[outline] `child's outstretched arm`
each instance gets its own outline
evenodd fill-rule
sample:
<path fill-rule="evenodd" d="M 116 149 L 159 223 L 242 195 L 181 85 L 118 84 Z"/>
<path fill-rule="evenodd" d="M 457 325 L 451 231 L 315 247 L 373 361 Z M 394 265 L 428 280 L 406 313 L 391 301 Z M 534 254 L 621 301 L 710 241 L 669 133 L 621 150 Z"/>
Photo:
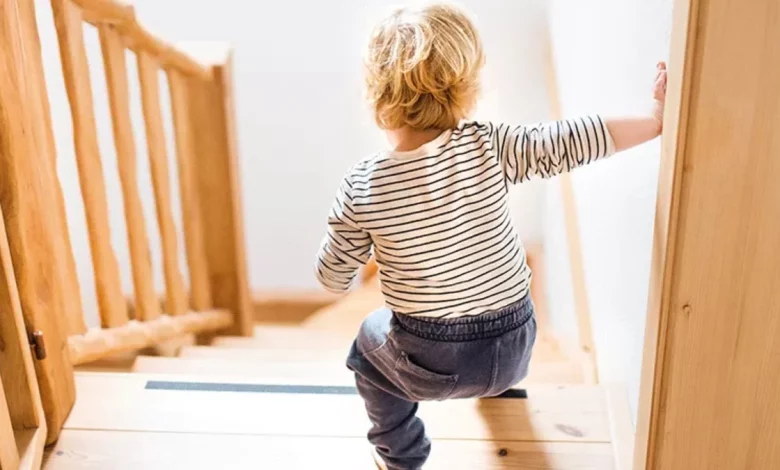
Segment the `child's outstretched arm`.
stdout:
<path fill-rule="evenodd" d="M 622 118 L 603 118 L 597 115 L 527 126 L 514 127 L 502 125 L 492 128 L 491 132 L 501 165 L 507 180 L 512 183 L 519 183 L 535 177 L 548 178 L 590 163 L 615 153 L 635 146 L 657 137 L 661 133 L 666 84 L 666 75 L 665 64 L 659 63 L 655 82 L 652 111 L 645 116 Z"/>
<path fill-rule="evenodd" d="M 351 184 L 347 175 L 340 186 L 328 218 L 328 228 L 317 256 L 316 267 L 316 276 L 323 287 L 332 292 L 340 293 L 349 290 L 356 276 L 358 269 L 367 262 L 371 254 L 372 243 L 369 234 L 359 227 L 355 219 L 352 203 L 352 189 Z"/>
<path fill-rule="evenodd" d="M 646 116 L 606 119 L 606 125 L 614 141 L 615 148 L 617 152 L 639 145 L 660 135 L 662 128 L 667 75 L 665 62 L 658 63 L 656 79 L 654 83 L 652 111 Z"/>

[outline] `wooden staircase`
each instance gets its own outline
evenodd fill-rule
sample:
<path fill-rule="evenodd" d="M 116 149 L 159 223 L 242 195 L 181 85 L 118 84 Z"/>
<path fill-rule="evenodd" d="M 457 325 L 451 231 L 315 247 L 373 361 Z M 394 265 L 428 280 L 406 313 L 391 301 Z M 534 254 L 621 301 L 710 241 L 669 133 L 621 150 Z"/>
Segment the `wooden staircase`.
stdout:
<path fill-rule="evenodd" d="M 256 324 L 253 338 L 215 337 L 208 346 L 184 345 L 176 357 L 141 356 L 86 366 L 76 372 L 78 399 L 57 444 L 49 451 L 45 469 L 104 468 L 238 468 L 289 469 L 330 468 L 365 470 L 374 469 L 365 435 L 369 425 L 360 397 L 355 393 L 353 377 L 344 365 L 349 345 L 364 316 L 382 302 L 375 282 L 371 282 L 332 305 L 317 312 L 299 325 Z M 549 333 L 540 314 L 540 333 L 529 376 L 511 397 L 422 404 L 420 412 L 435 446 L 427 469 L 618 469 L 622 444 L 632 438 L 629 416 L 620 394 L 605 386 L 585 384 L 582 363 L 569 357 Z"/>

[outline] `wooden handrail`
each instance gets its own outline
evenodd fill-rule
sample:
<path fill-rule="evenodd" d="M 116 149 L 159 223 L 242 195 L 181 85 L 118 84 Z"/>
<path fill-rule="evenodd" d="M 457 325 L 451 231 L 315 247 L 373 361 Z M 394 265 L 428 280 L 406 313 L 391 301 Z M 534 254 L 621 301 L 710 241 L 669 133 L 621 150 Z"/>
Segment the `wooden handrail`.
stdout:
<path fill-rule="evenodd" d="M 571 277 L 575 311 L 578 333 L 579 349 L 586 361 L 585 378 L 592 383 L 598 383 L 598 371 L 596 361 L 596 351 L 593 335 L 585 275 L 582 250 L 573 184 L 570 174 L 566 173 L 559 176 L 561 191 L 566 238 L 569 254 Z M 561 119 L 562 115 L 552 48 L 551 44 L 548 40 L 547 69 L 547 88 L 551 111 L 554 119 Z"/>
<path fill-rule="evenodd" d="M 0 8 L 0 225 L 0 242 L 0 307 L 1 379 L 4 383 L 8 407 L 0 400 L 0 432 L 4 437 L 12 427 L 17 445 L 0 446 L 0 468 L 38 468 L 45 442 L 55 441 L 75 399 L 73 366 L 118 352 L 141 349 L 186 335 L 222 331 L 247 335 L 252 333 L 252 313 L 249 299 L 238 178 L 229 47 L 214 43 L 198 43 L 193 52 L 166 43 L 138 23 L 132 5 L 118 0 L 51 0 L 70 111 L 80 187 L 85 209 L 102 329 L 86 329 L 62 194 L 57 175 L 52 119 L 45 82 L 34 0 L 7 0 Z M 130 320 L 111 239 L 102 158 L 98 144 L 91 75 L 84 42 L 85 21 L 96 26 L 100 34 L 133 275 L 135 315 Z M 137 154 L 130 116 L 126 53 L 131 48 L 137 56 L 145 128 L 163 253 L 166 290 L 164 316 L 153 283 L 146 226 L 138 189 Z M 192 274 L 193 303 L 189 303 L 179 267 L 166 151 L 159 78 L 161 69 L 171 77 L 177 148 L 188 242 L 196 241 L 187 251 Z M 38 378 L 38 389 L 32 376 L 34 368 Z M 35 360 L 30 357 L 32 340 Z"/>
<path fill-rule="evenodd" d="M 117 24 L 130 23 L 135 21 L 135 12 L 132 3 L 128 1 L 116 0 L 71 0 L 83 10 L 84 20 L 96 26 L 100 24 Z"/>
<path fill-rule="evenodd" d="M 195 76 L 201 79 L 208 80 L 212 78 L 212 72 L 211 68 L 202 64 L 186 53 L 146 30 L 138 21 L 133 6 L 127 2 L 115 0 L 69 0 L 81 8 L 84 21 L 97 26 L 104 24 L 113 24 L 132 50 L 146 52 L 157 60 L 163 68 L 173 68 L 187 75 Z"/>
<path fill-rule="evenodd" d="M 121 327 L 105 329 L 94 329 L 83 335 L 73 336 L 68 339 L 71 359 L 75 365 L 85 363 L 116 353 L 141 349 L 187 334 L 221 330 L 230 327 L 235 319 L 229 310 L 209 310 L 211 311 L 191 312 L 183 315 L 175 316 L 163 315 L 154 320 L 146 322 L 131 321 Z"/>

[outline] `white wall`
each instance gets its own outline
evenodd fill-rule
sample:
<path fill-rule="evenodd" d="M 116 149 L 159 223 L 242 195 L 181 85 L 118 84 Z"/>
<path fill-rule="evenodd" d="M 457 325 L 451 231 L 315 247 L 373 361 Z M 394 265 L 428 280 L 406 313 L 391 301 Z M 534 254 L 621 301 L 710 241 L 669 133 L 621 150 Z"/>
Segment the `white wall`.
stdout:
<path fill-rule="evenodd" d="M 606 382 L 628 382 L 631 402 L 636 411 L 647 299 L 654 210 L 660 146 L 657 140 L 574 173 L 573 180 L 585 268 L 585 275 L 592 318 L 600 379 Z M 553 0 L 550 7 L 550 24 L 562 110 L 568 116 L 594 112 L 611 116 L 647 110 L 656 63 L 668 56 L 672 0 Z M 565 259 L 555 255 L 565 250 L 565 239 L 560 236 L 563 226 L 560 204 L 555 204 L 558 185 L 547 188 L 549 194 L 545 224 L 545 243 L 550 263 L 548 267 L 553 323 L 569 333 L 573 317 L 568 267 Z M 559 289 L 564 293 L 563 299 L 553 299 Z"/>
<path fill-rule="evenodd" d="M 235 44 L 235 83 L 238 131 L 250 279 L 254 288 L 308 288 L 317 286 L 312 271 L 313 258 L 323 233 L 325 218 L 341 175 L 351 164 L 386 145 L 383 135 L 376 129 L 363 101 L 361 55 L 364 41 L 376 18 L 393 2 L 373 0 L 279 2 L 249 2 L 245 0 L 136 0 L 136 12 L 149 29 L 170 40 L 227 40 Z M 476 14 L 485 42 L 487 62 L 484 78 L 484 96 L 476 117 L 521 122 L 548 118 L 544 88 L 543 49 L 538 46 L 545 36 L 546 4 L 541 0 L 518 2 L 471 0 L 464 3 Z M 49 2 L 36 0 L 46 77 L 49 88 L 61 177 L 85 307 L 93 314 L 96 308 L 89 249 L 73 151 L 70 115 L 61 72 L 57 44 Z M 107 184 L 113 245 L 118 256 L 125 293 L 133 292 L 121 199 L 100 51 L 95 29 L 87 26 L 86 37 L 91 69 L 99 140 Z M 151 242 L 156 285 L 162 290 L 162 266 L 148 167 L 134 57 L 128 54 L 141 190 Z M 527 241 L 541 240 L 541 186 L 528 185 L 514 192 L 513 202 L 521 233 Z M 167 86 L 161 76 L 164 113 L 168 126 L 170 169 L 175 176 Z M 172 186 L 173 196 L 178 207 L 178 187 Z M 181 261 L 184 269 L 184 249 L 180 238 Z"/>

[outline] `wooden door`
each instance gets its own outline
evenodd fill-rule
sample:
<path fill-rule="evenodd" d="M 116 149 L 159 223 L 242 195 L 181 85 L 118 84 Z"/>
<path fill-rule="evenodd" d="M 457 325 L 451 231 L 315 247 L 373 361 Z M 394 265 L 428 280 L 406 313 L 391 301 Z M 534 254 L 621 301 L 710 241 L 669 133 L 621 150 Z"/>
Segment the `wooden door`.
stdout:
<path fill-rule="evenodd" d="M 0 216 L 0 470 L 39 469 L 46 440 L 47 429 L 28 336 L 24 322 L 2 216 Z"/>
<path fill-rule="evenodd" d="M 637 431 L 635 469 L 767 470 L 780 468 L 780 254 L 780 3 L 776 0 L 676 0 L 661 171 L 660 175 L 645 351 Z"/>
<path fill-rule="evenodd" d="M 15 429 L 44 429 L 43 423 L 36 420 L 34 412 L 38 403 L 29 396 L 34 381 L 28 377 L 26 386 L 17 386 L 20 377 L 34 367 L 48 431 L 47 442 L 54 442 L 74 402 L 75 392 L 72 367 L 69 358 L 64 321 L 68 309 L 73 307 L 68 297 L 77 294 L 65 280 L 67 227 L 64 218 L 55 166 L 54 146 L 33 0 L 2 0 L 0 4 L 0 206 L 3 212 L 4 232 L 1 236 L 3 247 L 2 311 L 3 357 L 0 361 L 6 398 L 11 411 L 10 419 Z M 39 345 L 35 360 L 29 361 L 29 346 L 19 345 L 34 334 Z M 17 400 L 23 400 L 26 405 L 16 408 Z"/>

